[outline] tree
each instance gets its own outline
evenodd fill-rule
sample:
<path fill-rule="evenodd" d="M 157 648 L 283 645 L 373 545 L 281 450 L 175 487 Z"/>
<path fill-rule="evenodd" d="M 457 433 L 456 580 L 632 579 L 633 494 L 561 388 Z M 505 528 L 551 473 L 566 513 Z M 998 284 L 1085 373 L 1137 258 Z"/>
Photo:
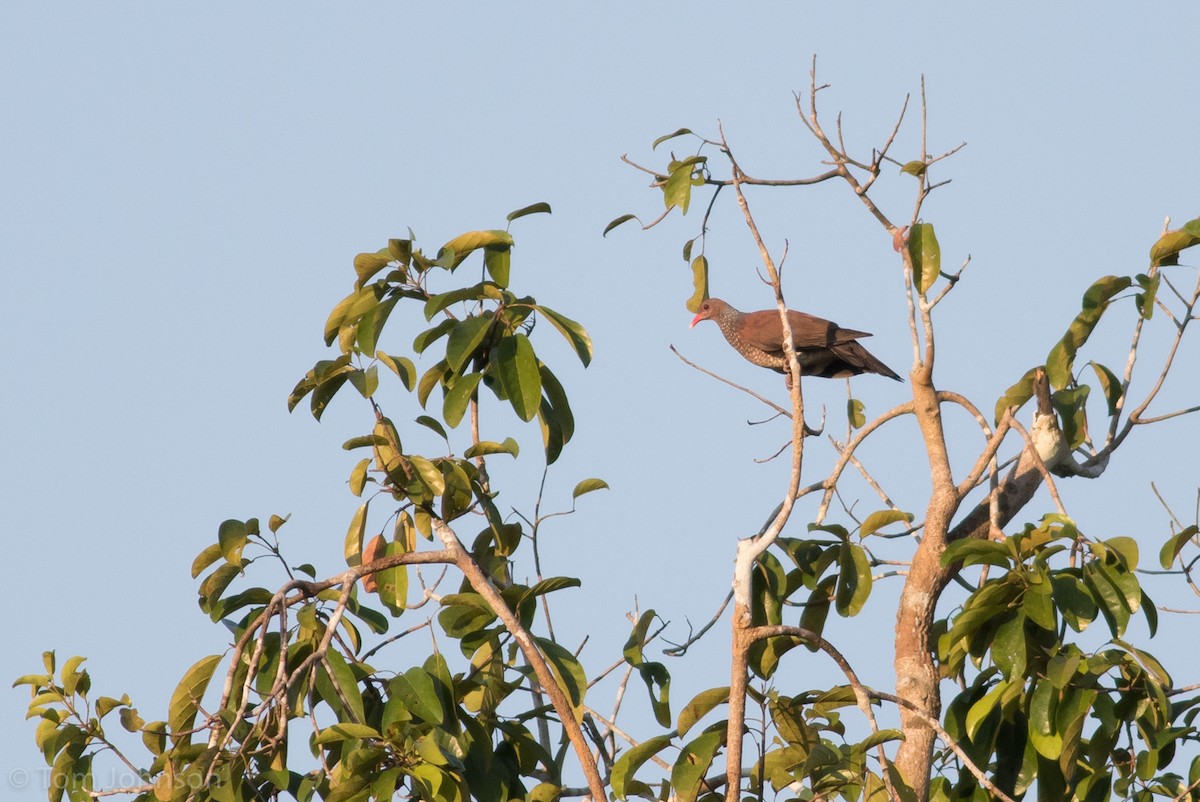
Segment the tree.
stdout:
<path fill-rule="evenodd" d="M 318 361 L 291 392 L 291 409 L 306 399 L 316 419 L 348 384 L 367 402 L 366 431 L 343 446 L 364 453 L 348 477 L 351 493 L 362 499 L 343 542 L 347 570 L 326 579 L 286 555 L 285 518 L 227 520 L 193 564 L 203 611 L 234 635 L 228 654 L 203 656 L 183 675 L 162 719 L 147 722 L 128 696 L 94 696 L 82 658 L 45 657 L 44 672 L 17 679 L 32 689 L 37 743 L 53 768 L 50 798 L 79 800 L 123 792 L 141 800 L 316 798 L 337 802 L 405 797 L 439 801 L 673 796 L 681 800 L 781 793 L 803 799 L 1042 799 L 1200 798 L 1200 758 L 1181 769 L 1198 705 L 1149 652 L 1124 638 L 1131 618 L 1141 615 L 1154 630 L 1158 616 L 1141 583 L 1137 543 L 1128 537 L 1092 537 L 1080 531 L 1057 496 L 1057 482 L 1097 480 L 1132 432 L 1199 409 L 1151 410 L 1200 301 L 1200 284 L 1183 291 L 1171 277 L 1181 251 L 1200 243 L 1200 219 L 1166 232 L 1153 244 L 1145 274 L 1097 278 L 1062 338 L 989 409 L 935 383 L 935 313 L 965 274 L 943 270 L 935 228 L 921 212 L 951 151 L 929 154 L 922 97 L 922 147 L 906 161 L 890 155 L 909 106 L 869 158 L 856 158 L 823 126 L 814 79 L 796 110 L 828 157 L 829 170 L 805 179 L 759 179 L 744 172 L 722 130 L 707 138 L 682 129 L 659 139 L 694 142 L 696 151 L 649 172 L 669 214 L 688 211 L 693 192 L 712 192 L 698 232 L 682 249 L 694 275 L 692 311 L 708 297 L 707 220 L 722 192 L 730 189 L 758 251 L 785 332 L 789 332 L 780 263 L 760 234 L 744 189 L 841 181 L 890 237 L 903 275 L 914 357 L 908 376 L 912 399 L 869 421 L 854 397 L 847 404 L 848 434 L 827 477 L 804 484 L 805 453 L 823 429 L 806 423 L 802 381 L 788 382 L 789 480 L 759 534 L 738 544 L 733 586 L 731 672 L 671 715 L 668 666 L 646 656 L 661 630 L 652 609 L 637 616 L 620 661 L 590 672 L 553 632 L 553 594 L 579 583 L 570 576 L 542 576 L 538 530 L 553 513 L 504 516 L 487 466 L 520 456 L 502 407 L 541 429 L 547 470 L 573 438 L 574 422 L 567 393 L 538 350 L 552 328 L 587 366 L 594 349 L 584 326 L 512 288 L 513 235 L 507 230 L 470 231 L 451 239 L 430 257 L 411 236 L 355 258 L 355 285 L 325 322 L 325 340 L 339 355 Z M 837 648 L 828 613 L 854 617 L 870 602 L 875 574 L 906 543 L 894 643 L 895 693 L 865 686 Z M 909 421 L 919 429 L 931 479 L 929 496 L 897 503 L 855 458 L 876 431 Z M 660 732 L 630 736 L 586 699 L 590 682 L 621 665 L 644 681 Z M 445 453 L 418 454 L 403 447 L 411 429 L 386 415 L 378 391 L 384 378 L 398 382 L 424 409 L 413 421 L 445 441 Z M 1081 355 L 1101 317 L 1124 313 L 1133 326 L 1122 374 Z M 814 691 L 795 687 L 787 652 L 802 645 L 835 661 L 846 682 Z M 842 474 L 852 465 L 866 476 L 884 505 L 866 516 L 830 514 Z M 953 472 L 943 413 L 958 408 L 976 422 L 983 439 L 964 475 Z M 438 357 L 420 376 L 412 358 L 379 347 L 396 341 L 392 312 L 419 307 L 426 321 L 411 350 Z M 1189 584 L 1198 527 L 1177 521 L 1159 556 L 1164 569 L 1178 565 Z M 93 788 L 93 761 L 107 751 L 145 780 L 131 789 Z M 914 188 L 912 208 L 903 219 L 874 202 L 872 188 L 895 173 Z M 436 602 L 428 653 L 399 648 L 420 625 L 384 636 L 413 610 Z M 1166 354 L 1143 381 L 1138 355 L 1149 336 L 1166 337 Z M 748 708 L 761 710 L 756 752 L 744 751 Z M 511 567 L 518 554 L 537 566 L 533 584 L 518 583 Z M 1042 515 L 1027 509 L 1043 485 L 1056 506 Z M 269 564 L 287 576 L 281 586 L 254 585 Z M 578 482 L 571 501 L 605 487 L 601 478 Z M 806 532 L 788 522 L 814 497 Z M 801 373 L 790 336 L 783 337 L 791 376 Z M 551 209 L 537 203 L 511 213 L 508 222 Z M 112 723 L 112 713 L 144 754 L 138 758 Z M 1088 419 L 1108 418 L 1101 437 L 1092 437 Z M 467 265 L 480 270 L 478 281 L 461 280 Z M 290 747 L 306 737 L 312 758 Z M 1017 414 L 1034 401 L 1029 427 Z"/>

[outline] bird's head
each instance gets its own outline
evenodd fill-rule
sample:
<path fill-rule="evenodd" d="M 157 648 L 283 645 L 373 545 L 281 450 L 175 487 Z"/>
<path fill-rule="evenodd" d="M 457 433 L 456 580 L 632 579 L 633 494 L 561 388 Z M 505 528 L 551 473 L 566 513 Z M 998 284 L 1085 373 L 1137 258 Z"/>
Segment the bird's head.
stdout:
<path fill-rule="evenodd" d="M 711 319 L 718 317 L 722 311 L 729 307 L 722 299 L 711 298 L 706 300 L 701 304 L 698 312 L 691 322 L 689 328 L 693 327 L 702 320 Z"/>

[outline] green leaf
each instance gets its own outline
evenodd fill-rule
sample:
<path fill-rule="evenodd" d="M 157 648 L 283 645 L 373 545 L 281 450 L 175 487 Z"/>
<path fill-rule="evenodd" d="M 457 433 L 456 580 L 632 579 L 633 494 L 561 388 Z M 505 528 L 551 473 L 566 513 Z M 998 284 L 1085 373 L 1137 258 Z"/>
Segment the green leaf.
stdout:
<path fill-rule="evenodd" d="M 1137 648 L 1123 640 L 1117 639 L 1115 643 L 1132 654 L 1147 671 L 1152 675 L 1155 682 L 1168 689 L 1173 685 L 1172 678 L 1160 661 L 1151 654 Z"/>
<path fill-rule="evenodd" d="M 1102 563 L 1092 562 L 1084 566 L 1084 577 L 1094 596 L 1100 600 L 1099 608 L 1109 625 L 1114 637 L 1122 636 L 1128 623 L 1130 612 L 1120 591 L 1115 587 L 1102 569 Z"/>
<path fill-rule="evenodd" d="M 1059 342 L 1051 349 L 1046 362 L 1047 377 L 1053 389 L 1064 389 L 1072 381 L 1073 363 L 1077 352 L 1087 341 L 1113 296 L 1129 287 L 1132 283 L 1130 277 L 1104 276 L 1092 284 L 1084 294 L 1081 310 Z"/>
<path fill-rule="evenodd" d="M 314 418 L 319 421 L 332 398 L 346 381 L 353 370 L 349 368 L 330 380 L 319 385 L 313 393 L 310 404 L 310 411 Z"/>
<path fill-rule="evenodd" d="M 440 495 L 445 492 L 445 482 L 442 472 L 435 464 L 421 456 L 413 454 L 407 457 L 420 476 L 421 480 L 426 484 L 434 495 Z"/>
<path fill-rule="evenodd" d="M 656 149 L 658 145 L 669 140 L 680 136 L 692 134 L 693 132 L 687 128 L 680 128 L 669 134 L 658 137 L 652 144 L 652 150 Z"/>
<path fill-rule="evenodd" d="M 443 406 L 443 420 L 452 428 L 456 428 L 465 414 L 468 404 L 480 381 L 483 377 L 482 373 L 475 372 L 462 376 L 446 389 Z"/>
<path fill-rule="evenodd" d="M 1123 392 L 1122 384 L 1119 379 L 1105 366 L 1092 360 L 1089 364 L 1095 372 L 1106 399 L 1109 416 L 1116 416 Z"/>
<path fill-rule="evenodd" d="M 1055 731 L 1055 721 L 1058 696 L 1057 690 L 1051 682 L 1039 682 L 1034 689 L 1030 700 L 1029 719 L 1031 730 L 1044 735 L 1052 735 Z M 1050 757 L 1057 757 L 1057 755 L 1046 755 Z"/>
<path fill-rule="evenodd" d="M 484 252 L 484 264 L 488 274 L 499 287 L 504 288 L 509 287 L 511 268 L 511 248 L 486 248 Z"/>
<path fill-rule="evenodd" d="M 75 694 L 77 684 L 84 673 L 78 671 L 79 666 L 87 659 L 81 656 L 72 656 L 64 665 L 60 673 L 64 694 L 69 697 Z"/>
<path fill-rule="evenodd" d="M 678 735 L 682 737 L 699 721 L 714 709 L 728 702 L 730 689 L 728 686 L 712 688 L 701 692 L 680 710 L 676 728 Z"/>
<path fill-rule="evenodd" d="M 373 434 L 359 436 L 351 438 L 345 441 L 342 446 L 343 450 L 349 451 L 364 447 L 385 446 L 389 444 L 387 438 L 378 434 L 372 433 Z"/>
<path fill-rule="evenodd" d="M 114 709 L 121 707 L 126 707 L 131 703 L 127 694 L 119 700 L 112 697 L 102 696 L 96 700 L 96 707 L 97 717 L 101 719 L 109 714 Z"/>
<path fill-rule="evenodd" d="M 444 358 L 426 371 L 419 380 L 417 388 L 417 398 L 423 409 L 434 387 L 445 382 L 450 373 Z"/>
<path fill-rule="evenodd" d="M 932 224 L 918 223 L 910 229 L 907 244 L 913 267 L 915 283 L 919 293 L 924 294 L 932 287 L 940 273 L 940 248 Z"/>
<path fill-rule="evenodd" d="M 1151 277 L 1144 274 L 1137 274 L 1136 280 L 1143 291 L 1135 296 L 1136 305 L 1142 318 L 1148 320 L 1152 317 L 1155 301 L 1161 278 L 1160 274 L 1156 273 Z"/>
<path fill-rule="evenodd" d="M 356 674 L 338 649 L 329 649 L 326 653 L 322 672 L 318 672 L 318 685 L 323 677 L 337 687 L 328 689 L 334 693 L 323 693 L 325 701 L 337 711 L 341 710 L 343 700 L 348 708 L 341 716 L 346 717 L 350 715 L 360 722 L 365 719 L 364 704 Z"/>
<path fill-rule="evenodd" d="M 868 750 L 878 745 L 889 741 L 898 740 L 905 740 L 905 735 L 901 730 L 895 729 L 882 729 L 871 734 L 858 745 L 864 750 Z"/>
<path fill-rule="evenodd" d="M 411 391 L 416 384 L 416 369 L 414 363 L 407 357 L 390 355 L 382 351 L 376 351 L 375 357 L 397 375 L 406 389 Z"/>
<path fill-rule="evenodd" d="M 1034 377 L 1039 368 L 1035 367 L 1026 372 L 1016 383 L 1009 387 L 997 402 L 995 408 L 995 417 L 994 421 L 997 425 L 1009 407 L 1020 407 L 1034 395 Z"/>
<path fill-rule="evenodd" d="M 378 373 L 376 365 L 371 365 L 365 370 L 361 370 L 355 369 L 347 375 L 350 382 L 359 392 L 365 398 L 371 398 L 378 386 Z"/>
<path fill-rule="evenodd" d="M 491 365 L 518 417 L 529 422 L 537 414 L 542 390 L 540 373 L 537 359 L 532 346 L 524 333 L 519 333 L 502 338 L 491 353 Z"/>
<path fill-rule="evenodd" d="M 563 430 L 556 412 L 544 398 L 539 406 L 539 426 L 542 436 L 547 466 L 553 464 L 561 454 L 564 443 Z"/>
<path fill-rule="evenodd" d="M 77 771 L 76 764 L 80 762 L 81 756 L 90 739 L 80 730 L 79 737 L 71 739 L 58 754 L 51 768 L 47 781 L 49 802 L 59 802 L 67 789 L 75 787 L 73 777 Z M 90 798 L 86 793 L 81 796 L 73 792 L 69 798 L 73 802 L 79 801 Z"/>
<path fill-rule="evenodd" d="M 1102 543 L 1119 557 L 1119 561 L 1122 566 L 1130 571 L 1136 570 L 1139 564 L 1139 548 L 1136 540 L 1127 536 L 1118 536 L 1103 540 Z"/>
<path fill-rule="evenodd" d="M 1136 576 L 1133 572 L 1120 565 L 1111 565 L 1106 562 L 1095 563 L 1098 569 L 1121 595 L 1127 610 L 1131 613 L 1136 613 L 1140 606 L 1142 595 L 1141 588 Z"/>
<path fill-rule="evenodd" d="M 324 334 L 324 339 L 326 346 L 332 345 L 333 341 L 338 338 L 338 334 L 343 323 L 346 319 L 347 314 L 360 298 L 368 293 L 373 297 L 375 292 L 373 287 L 367 288 L 360 287 L 339 301 L 330 312 L 325 325 Z"/>
<path fill-rule="evenodd" d="M 1062 434 L 1070 449 L 1078 448 L 1086 439 L 1088 431 L 1086 413 L 1086 402 L 1091 390 L 1086 384 L 1069 389 L 1055 391 L 1051 396 L 1052 403 L 1059 416 L 1062 426 Z"/>
<path fill-rule="evenodd" d="M 381 332 L 396 304 L 400 300 L 400 296 L 393 296 L 382 301 L 375 307 L 362 315 L 357 322 L 356 327 L 357 333 L 355 339 L 356 350 L 367 355 L 375 352 L 378 339 Z"/>
<path fill-rule="evenodd" d="M 1195 525 L 1191 525 L 1168 539 L 1160 551 L 1160 564 L 1163 569 L 1170 569 L 1178 555 L 1187 544 L 1200 533 L 1200 529 Z"/>
<path fill-rule="evenodd" d="M 970 738 L 974 739 L 983 723 L 996 709 L 1007 686 L 1006 681 L 1001 681 L 970 707 L 967 713 L 965 724 L 967 734 Z"/>
<path fill-rule="evenodd" d="M 501 453 L 507 453 L 516 458 L 519 453 L 519 444 L 512 438 L 508 437 L 501 444 L 493 441 L 481 441 L 468 448 L 464 453 L 464 457 L 469 459 L 475 457 Z"/>
<path fill-rule="evenodd" d="M 221 660 L 221 655 L 210 655 L 199 660 L 188 669 L 174 691 L 169 704 L 168 724 L 170 731 L 173 735 L 192 729 L 199 706 L 212 675 Z M 181 743 L 190 743 L 191 735 L 181 736 Z"/>
<path fill-rule="evenodd" d="M 456 518 L 468 509 L 473 500 L 471 482 L 465 471 L 456 460 L 439 460 L 445 489 L 441 491 L 442 499 L 442 505 L 441 516 L 443 520 L 449 521 Z"/>
<path fill-rule="evenodd" d="M 623 657 L 628 664 L 634 667 L 638 667 L 644 662 L 643 651 L 649 629 L 657 615 L 652 608 L 643 612 L 634 626 L 623 648 Z"/>
<path fill-rule="evenodd" d="M 349 722 L 336 724 L 322 730 L 313 736 L 313 742 L 317 744 L 328 744 L 353 739 L 381 739 L 383 735 L 374 728 L 364 724 Z"/>
<path fill-rule="evenodd" d="M 538 202 L 511 212 L 506 216 L 506 220 L 510 222 L 527 215 L 538 213 L 544 213 L 549 214 L 552 212 L 550 204 L 543 202 Z"/>
<path fill-rule="evenodd" d="M 393 238 L 388 241 L 387 251 L 390 258 L 395 261 L 406 267 L 410 264 L 412 257 L 412 239 L 399 239 Z"/>
<path fill-rule="evenodd" d="M 662 663 L 647 661 L 638 666 L 639 674 L 646 685 L 653 712 L 658 725 L 665 728 L 670 726 L 670 714 L 669 695 L 671 680 L 669 672 Z"/>
<path fill-rule="evenodd" d="M 138 711 L 130 707 L 124 707 L 119 714 L 119 718 L 122 726 L 127 732 L 134 733 L 140 732 L 145 725 L 145 722 L 138 713 Z"/>
<path fill-rule="evenodd" d="M 438 615 L 438 621 L 447 634 L 454 638 L 463 639 L 476 635 L 484 630 L 496 619 L 496 615 L 486 603 L 475 594 L 455 594 L 442 599 L 443 608 Z"/>
<path fill-rule="evenodd" d="M 1024 676 L 1026 665 L 1027 653 L 1024 626 L 1026 618 L 1021 612 L 1000 625 L 997 629 L 991 645 L 991 652 L 993 660 L 1000 669 L 1006 679 L 1020 678 Z"/>
<path fill-rule="evenodd" d="M 683 746 L 672 768 L 671 785 L 678 802 L 695 802 L 702 782 L 714 758 L 724 739 L 724 727 L 714 727 Z"/>
<path fill-rule="evenodd" d="M 211 574 L 203 580 L 198 590 L 199 602 L 202 610 L 211 614 L 214 605 L 235 577 L 241 574 L 241 565 L 226 563 L 219 567 Z M 212 620 L 219 620 L 220 615 Z"/>
<path fill-rule="evenodd" d="M 1026 590 L 1022 602 L 1022 609 L 1027 617 L 1040 628 L 1049 632 L 1054 632 L 1059 627 L 1053 604 L 1052 585 L 1044 576 L 1041 584 L 1032 585 Z"/>
<path fill-rule="evenodd" d="M 563 791 L 562 787 L 548 782 L 541 782 L 536 785 L 530 790 L 526 796 L 527 802 L 559 802 Z"/>
<path fill-rule="evenodd" d="M 603 489 L 609 489 L 609 485 L 604 480 L 596 478 L 589 478 L 579 482 L 575 487 L 572 496 L 574 500 L 587 493 Z"/>
<path fill-rule="evenodd" d="M 456 373 L 460 373 L 469 360 L 476 356 L 491 329 L 494 319 L 491 313 L 485 313 L 480 315 L 469 317 L 457 324 L 451 332 L 447 341 L 446 354 L 446 361 L 451 370 Z"/>
<path fill-rule="evenodd" d="M 536 583 L 528 589 L 523 598 L 531 598 L 564 589 L 580 587 L 583 583 L 578 578 L 570 577 L 550 577 Z"/>
<path fill-rule="evenodd" d="M 417 353 L 422 353 L 434 342 L 447 334 L 459 324 L 459 321 L 452 318 L 448 318 L 441 321 L 436 325 L 431 328 L 424 331 L 417 335 L 413 342 L 413 350 Z"/>
<path fill-rule="evenodd" d="M 577 721 L 582 719 L 583 703 L 587 687 L 586 674 L 577 659 L 565 648 L 551 640 L 535 637 L 535 642 L 549 664 L 561 688 L 570 702 Z"/>
<path fill-rule="evenodd" d="M 388 685 L 390 695 L 394 695 L 402 701 L 407 709 L 425 722 L 438 726 L 444 722 L 444 710 L 435 683 L 429 673 L 418 667 L 414 667 L 392 679 Z"/>
<path fill-rule="evenodd" d="M 666 735 L 653 737 L 630 749 L 620 756 L 613 765 L 610 781 L 614 796 L 622 801 L 632 794 L 641 794 L 650 790 L 647 785 L 634 779 L 634 775 L 642 765 L 671 743 L 671 737 Z"/>
<path fill-rule="evenodd" d="M 443 439 L 448 441 L 448 436 L 443 426 L 435 419 L 426 415 L 416 417 L 415 422 L 429 429 Z"/>
<path fill-rule="evenodd" d="M 399 615 L 405 610 L 408 588 L 408 573 L 406 565 L 401 564 L 396 566 L 378 571 L 374 574 L 378 594 L 380 599 L 393 615 Z M 386 545 L 384 553 L 379 557 L 389 557 L 407 553 L 404 543 L 391 542 Z"/>
<path fill-rule="evenodd" d="M 471 286 L 459 288 L 430 296 L 425 303 L 424 310 L 426 320 L 430 320 L 439 312 L 457 303 L 467 301 L 481 301 L 487 299 L 499 301 L 504 297 L 500 288 L 491 282 L 485 281 Z"/>
<path fill-rule="evenodd" d="M 563 444 L 571 440 L 574 432 L 574 417 L 566 394 L 561 384 L 546 365 L 540 363 L 539 370 L 546 402 L 552 407 L 554 417 L 560 429 Z"/>
<path fill-rule="evenodd" d="M 1068 625 L 1077 632 L 1081 632 L 1094 621 L 1099 609 L 1087 585 L 1079 577 L 1069 574 L 1060 574 L 1052 578 L 1054 602 Z"/>
<path fill-rule="evenodd" d="M 606 236 L 609 232 L 622 224 L 631 220 L 637 220 L 638 218 L 633 214 L 624 214 L 609 222 L 603 230 L 602 236 Z"/>
<path fill-rule="evenodd" d="M 576 322 L 547 307 L 540 306 L 534 306 L 562 335 L 571 345 L 583 365 L 588 366 L 593 356 L 593 346 L 589 335 L 585 328 Z"/>
<path fill-rule="evenodd" d="M 1050 659 L 1046 670 L 1047 678 L 1054 687 L 1061 690 L 1067 686 L 1073 678 L 1082 661 L 1082 656 L 1075 647 L 1071 647 L 1075 651 L 1067 652 L 1061 652 Z"/>
<path fill-rule="evenodd" d="M 835 597 L 836 609 L 841 616 L 854 616 L 860 612 L 870 593 L 872 585 L 870 562 L 865 550 L 857 544 L 848 544 L 843 547 L 840 563 L 840 569 Z"/>
<path fill-rule="evenodd" d="M 688 311 L 692 313 L 697 313 L 702 305 L 709 297 L 709 290 L 708 273 L 709 265 L 706 256 L 700 254 L 690 263 L 693 274 L 693 293 L 689 298 L 685 305 Z"/>
<path fill-rule="evenodd" d="M 371 462 L 371 458 L 364 458 L 358 462 L 352 470 L 349 479 L 349 487 L 353 495 L 360 498 L 368 478 L 367 471 Z"/>
<path fill-rule="evenodd" d="M 915 518 L 912 514 L 896 510 L 882 510 L 871 513 L 863 522 L 859 531 L 860 538 L 865 538 L 892 523 L 901 522 L 910 523 Z"/>
<path fill-rule="evenodd" d="M 799 624 L 801 628 L 808 630 L 818 636 L 822 636 L 838 577 L 833 575 L 821 580 L 812 591 L 802 611 Z M 819 644 L 815 641 L 806 641 L 805 646 L 811 652 L 819 651 Z"/>

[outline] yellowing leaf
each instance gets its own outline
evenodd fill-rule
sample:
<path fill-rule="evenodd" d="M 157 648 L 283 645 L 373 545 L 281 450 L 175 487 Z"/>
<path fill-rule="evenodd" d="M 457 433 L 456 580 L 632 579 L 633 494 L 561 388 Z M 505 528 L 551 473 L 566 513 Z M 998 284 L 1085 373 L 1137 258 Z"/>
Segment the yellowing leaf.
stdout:
<path fill-rule="evenodd" d="M 353 567 L 360 565 L 363 546 L 368 507 L 370 502 L 369 500 L 358 507 L 353 516 L 347 531 L 344 544 L 344 557 L 348 566 Z"/>
<path fill-rule="evenodd" d="M 692 261 L 691 266 L 693 273 L 693 293 L 685 304 L 688 311 L 694 313 L 698 312 L 702 303 L 709 298 L 708 275 L 708 261 L 703 254 L 698 256 Z"/>
<path fill-rule="evenodd" d="M 920 223 L 912 226 L 908 236 L 907 245 L 913 266 L 914 280 L 919 293 L 924 294 L 932 287 L 940 273 L 940 248 L 932 224 Z"/>
<path fill-rule="evenodd" d="M 574 489 L 573 494 L 573 500 L 587 493 L 602 489 L 609 489 L 609 485 L 603 480 L 596 478 L 589 478 L 579 482 Z"/>
<path fill-rule="evenodd" d="M 497 230 L 467 232 L 456 237 L 444 245 L 439 251 L 438 256 L 439 261 L 449 256 L 447 268 L 454 269 L 473 251 L 485 247 L 511 247 L 514 242 L 512 237 L 508 232 Z"/>

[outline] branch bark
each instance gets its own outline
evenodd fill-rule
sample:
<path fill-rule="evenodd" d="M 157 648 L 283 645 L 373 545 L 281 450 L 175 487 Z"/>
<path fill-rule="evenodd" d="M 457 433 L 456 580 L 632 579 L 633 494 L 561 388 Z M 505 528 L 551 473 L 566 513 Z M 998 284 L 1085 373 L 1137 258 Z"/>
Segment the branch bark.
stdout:
<path fill-rule="evenodd" d="M 605 786 L 581 726 L 567 697 L 559 685 L 549 665 L 534 641 L 532 635 L 508 606 L 489 578 L 467 550 L 446 522 L 434 517 L 432 528 L 455 565 L 462 572 L 474 591 L 480 594 L 501 620 L 518 645 L 559 717 L 565 732 L 577 756 L 595 802 L 603 802 L 607 799 Z"/>

